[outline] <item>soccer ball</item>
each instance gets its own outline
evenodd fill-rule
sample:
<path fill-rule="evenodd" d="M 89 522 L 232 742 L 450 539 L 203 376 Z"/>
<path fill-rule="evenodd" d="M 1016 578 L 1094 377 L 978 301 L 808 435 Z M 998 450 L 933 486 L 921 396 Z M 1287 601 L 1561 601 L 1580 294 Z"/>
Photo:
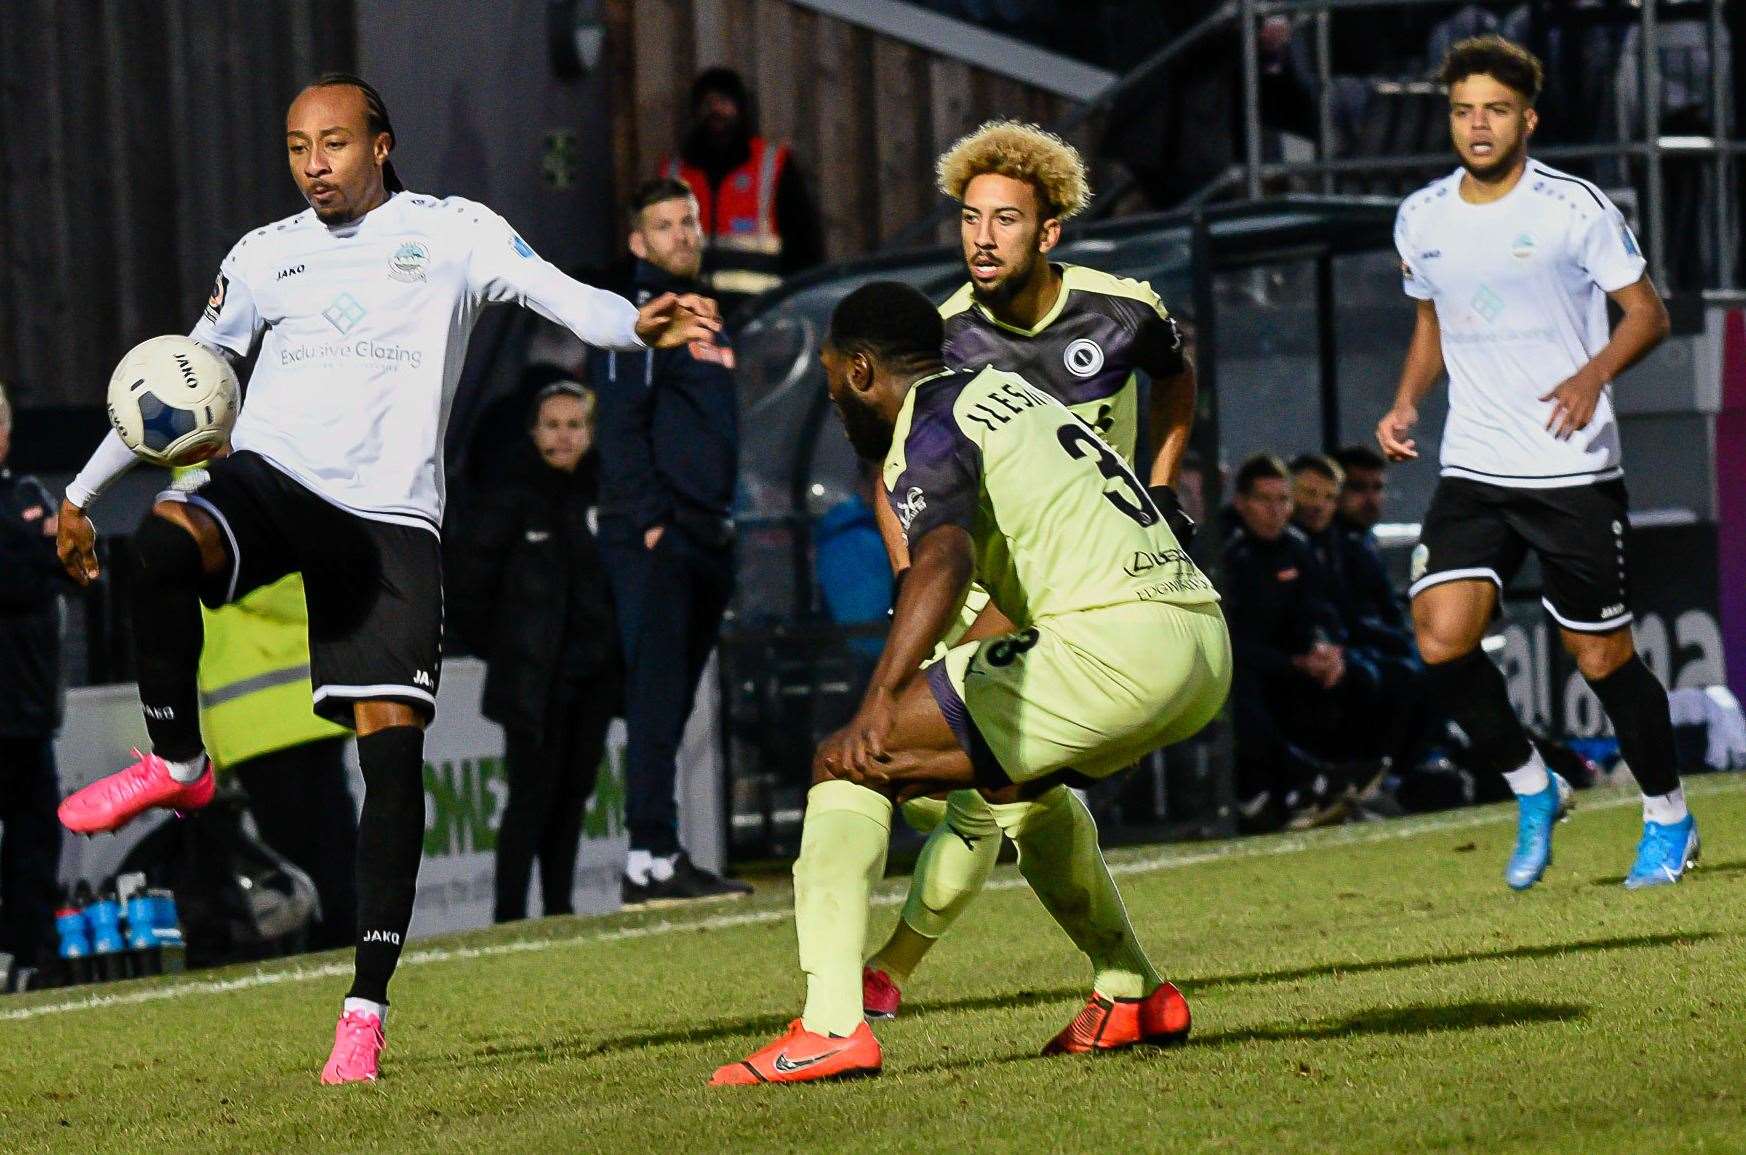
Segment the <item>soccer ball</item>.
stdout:
<path fill-rule="evenodd" d="M 238 381 L 228 362 L 191 338 L 179 334 L 150 338 L 131 349 L 120 361 L 110 379 L 107 396 L 108 417 L 122 440 L 140 458 L 163 467 L 185 466 L 204 461 L 220 451 L 227 442 L 241 402 Z"/>

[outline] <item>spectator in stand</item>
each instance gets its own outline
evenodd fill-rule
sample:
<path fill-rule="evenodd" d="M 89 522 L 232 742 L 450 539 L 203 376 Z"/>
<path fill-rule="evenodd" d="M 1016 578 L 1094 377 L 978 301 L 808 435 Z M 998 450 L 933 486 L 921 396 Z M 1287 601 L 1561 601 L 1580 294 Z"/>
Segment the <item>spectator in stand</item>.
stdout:
<path fill-rule="evenodd" d="M 454 622 L 464 641 L 488 662 L 482 712 L 504 727 L 509 796 L 497 840 L 495 921 L 504 922 L 526 918 L 530 876 L 538 858 L 543 915 L 573 914 L 574 877 L 584 815 L 604 754 L 607 729 L 622 696 L 611 594 L 595 537 L 594 394 L 576 381 L 557 379 L 535 393 L 519 465 L 501 484 L 482 493 L 454 520 L 449 567 Z"/>
<path fill-rule="evenodd" d="M 1340 786 L 1324 760 L 1337 745 L 1346 708 L 1348 673 L 1337 614 L 1321 587 L 1316 559 L 1303 533 L 1290 524 L 1293 505 L 1288 469 L 1276 456 L 1262 453 L 1245 461 L 1236 474 L 1230 535 L 1225 545 L 1222 593 L 1234 651 L 1234 679 L 1231 697 L 1235 726 L 1240 826 L 1249 831 L 1276 829 L 1293 818 L 1306 822 L 1326 810 Z"/>
<path fill-rule="evenodd" d="M 788 144 L 759 135 L 751 95 L 742 77 L 731 69 L 716 66 L 699 74 L 692 87 L 690 101 L 692 122 L 678 154 L 663 162 L 662 176 L 686 183 L 696 198 L 707 249 L 704 280 L 725 313 L 780 284 L 783 278 L 819 263 L 824 256 L 820 213 Z"/>
<path fill-rule="evenodd" d="M 52 741 L 62 719 L 59 603 L 61 580 L 54 550 L 57 503 L 35 477 L 14 475 L 5 465 L 11 447 L 12 409 L 4 385 L 0 383 L 0 946 L 13 956 L 4 984 L 9 992 L 34 986 L 37 969 L 54 954 L 54 916 L 62 835 L 55 815 L 60 795 Z"/>
<path fill-rule="evenodd" d="M 1294 524 L 1306 537 L 1320 570 L 1319 585 L 1338 617 L 1348 674 L 1350 705 L 1382 720 L 1380 725 L 1350 728 L 1333 751 L 1348 759 L 1387 759 L 1390 766 L 1414 759 L 1425 733 L 1422 674 L 1402 607 L 1390 584 L 1371 530 L 1380 515 L 1381 463 L 1376 454 L 1359 446 L 1340 451 L 1354 466 L 1351 474 L 1337 457 L 1306 453 L 1293 461 Z M 1368 522 L 1350 523 L 1339 511 L 1348 505 Z"/>
<path fill-rule="evenodd" d="M 601 546 L 615 598 L 626 664 L 626 817 L 631 841 L 621 889 L 625 906 L 745 896 L 752 888 L 697 866 L 679 842 L 676 792 L 680 739 L 732 593 L 735 553 L 732 515 L 738 463 L 738 401 L 729 336 L 724 329 L 712 341 L 675 349 L 593 355 L 588 369 L 600 400 Z M 629 248 L 637 259 L 633 300 L 643 301 L 681 286 L 696 289 L 702 251 L 699 205 L 686 183 L 658 178 L 637 189 L 629 204 Z"/>
<path fill-rule="evenodd" d="M 1338 538 L 1342 581 L 1349 609 L 1346 624 L 1351 643 L 1418 663 L 1412 628 L 1404 608 L 1402 596 L 1389 577 L 1373 530 L 1382 518 L 1386 489 L 1386 462 L 1374 450 L 1359 444 L 1340 449 L 1333 457 L 1345 474 L 1332 527 Z"/>
<path fill-rule="evenodd" d="M 1324 574 L 1326 587 L 1331 594 L 1336 594 L 1341 579 L 1332 528 L 1345 473 L 1333 459 L 1324 454 L 1306 453 L 1295 458 L 1290 465 L 1293 507 L 1292 524 L 1303 533 Z"/>

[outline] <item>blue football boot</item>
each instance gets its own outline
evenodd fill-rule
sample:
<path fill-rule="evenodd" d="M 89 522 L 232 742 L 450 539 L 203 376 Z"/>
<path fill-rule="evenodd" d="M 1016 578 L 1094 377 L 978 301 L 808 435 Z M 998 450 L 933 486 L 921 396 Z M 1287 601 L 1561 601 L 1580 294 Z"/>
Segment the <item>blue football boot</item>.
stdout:
<path fill-rule="evenodd" d="M 1632 890 L 1655 886 L 1670 885 L 1679 881 L 1686 869 L 1696 864 L 1699 854 L 1699 839 L 1694 817 L 1688 814 L 1682 821 L 1669 824 L 1646 821 L 1634 864 L 1624 883 L 1625 887 Z"/>
<path fill-rule="evenodd" d="M 1542 877 L 1552 858 L 1552 834 L 1554 825 L 1570 812 L 1572 788 L 1564 778 L 1549 770 L 1549 785 L 1539 793 L 1518 796 L 1518 835 L 1516 845 L 1506 869 L 1506 881 L 1513 890 L 1524 890 L 1536 884 Z"/>

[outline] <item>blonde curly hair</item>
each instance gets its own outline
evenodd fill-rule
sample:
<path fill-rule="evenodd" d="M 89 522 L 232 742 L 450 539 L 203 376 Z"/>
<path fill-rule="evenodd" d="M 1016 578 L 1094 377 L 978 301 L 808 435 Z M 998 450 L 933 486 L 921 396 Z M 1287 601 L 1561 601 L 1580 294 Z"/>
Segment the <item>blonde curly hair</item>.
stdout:
<path fill-rule="evenodd" d="M 991 120 L 958 140 L 938 159 L 936 169 L 938 188 L 947 197 L 961 202 L 968 183 L 976 176 L 993 173 L 1030 183 L 1044 202 L 1044 216 L 1066 221 L 1086 208 L 1092 196 L 1083 159 L 1071 143 L 1033 124 L 1012 120 Z"/>

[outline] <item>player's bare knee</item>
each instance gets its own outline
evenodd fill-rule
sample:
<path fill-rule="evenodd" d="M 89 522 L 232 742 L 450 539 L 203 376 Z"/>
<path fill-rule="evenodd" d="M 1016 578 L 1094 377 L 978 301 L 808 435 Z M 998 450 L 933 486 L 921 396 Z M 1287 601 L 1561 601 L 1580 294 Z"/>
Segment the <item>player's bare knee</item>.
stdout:
<path fill-rule="evenodd" d="M 1563 643 L 1585 680 L 1597 681 L 1610 675 L 1626 664 L 1635 655 L 1634 642 L 1630 629 L 1626 627 L 1603 634 L 1592 634 L 1566 630 L 1561 631 Z"/>
<path fill-rule="evenodd" d="M 199 551 L 201 572 L 209 576 L 222 572 L 227 564 L 222 533 L 214 519 L 203 510 L 180 501 L 160 500 L 154 503 L 146 525 L 156 520 L 178 527 L 192 538 Z"/>
<path fill-rule="evenodd" d="M 429 714 L 407 703 L 393 700 L 368 700 L 355 703 L 353 711 L 355 729 L 360 738 L 396 727 L 411 727 L 426 728 L 430 719 Z"/>

